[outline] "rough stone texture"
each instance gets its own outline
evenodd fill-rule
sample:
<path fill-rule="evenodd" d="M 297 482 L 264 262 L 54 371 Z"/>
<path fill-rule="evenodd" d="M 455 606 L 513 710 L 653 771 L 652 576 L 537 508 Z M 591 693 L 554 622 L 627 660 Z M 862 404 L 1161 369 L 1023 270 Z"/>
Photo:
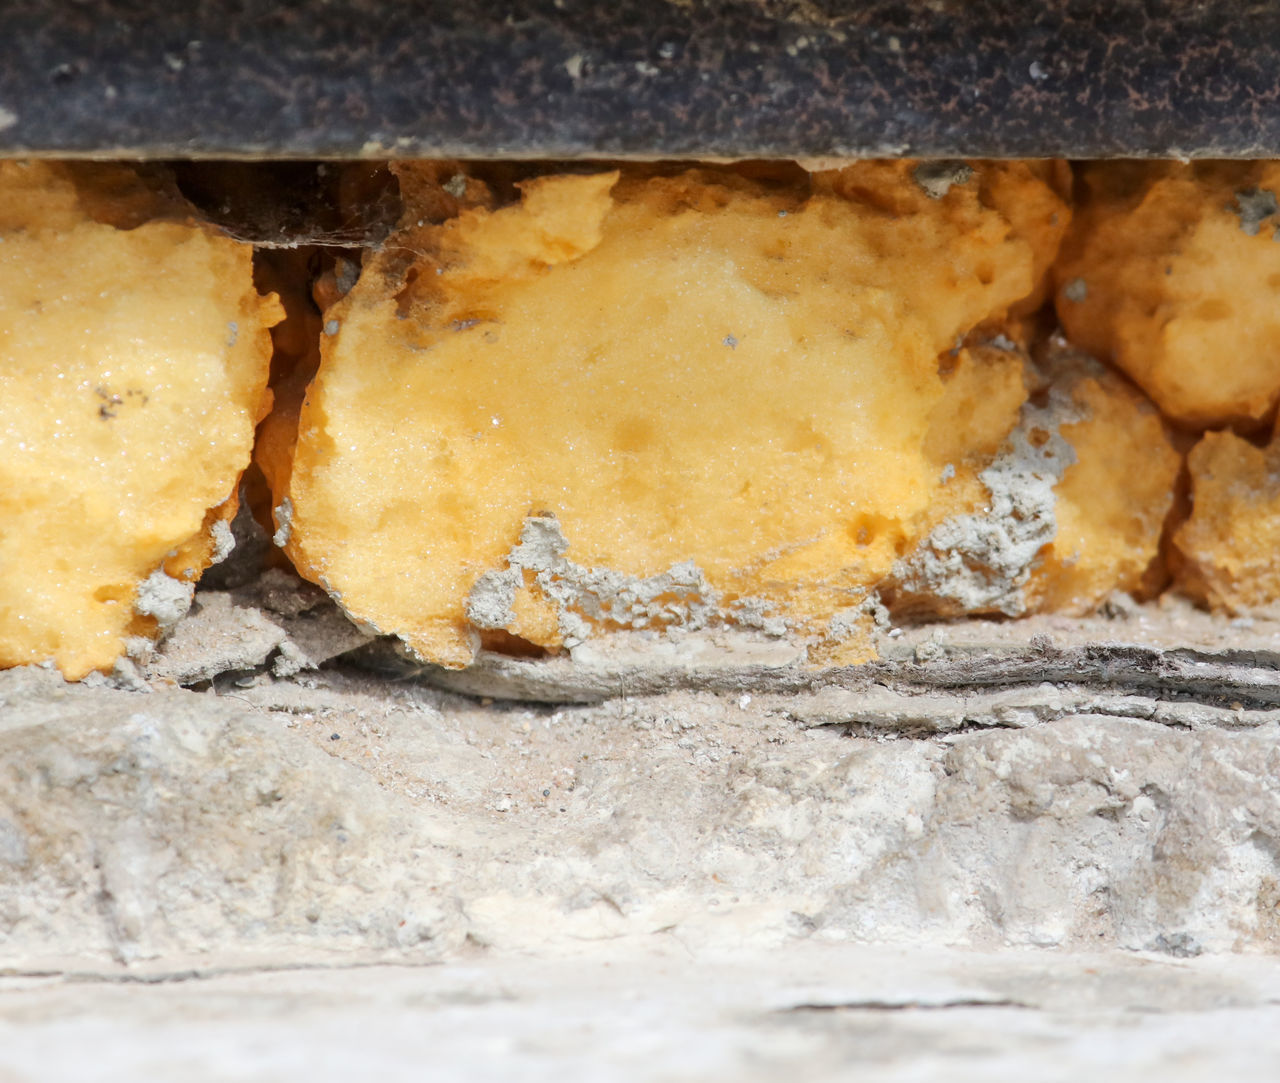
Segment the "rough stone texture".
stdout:
<path fill-rule="evenodd" d="M 1095 9 L 1081 5 L 818 0 L 814 2 L 596 3 L 591 0 L 490 0 L 462 5 L 435 0 L 316 0 L 283 6 L 270 0 L 241 2 L 233 19 L 215 5 L 164 5 L 151 0 L 15 0 L 0 11 L 0 153 L 88 153 L 150 157 L 204 156 L 690 156 L 895 155 L 945 157 L 1152 155 L 1266 156 L 1280 144 L 1280 114 L 1271 106 L 1280 58 L 1280 14 L 1271 5 L 1222 0 L 1213 4 L 1124 0 Z"/>
<path fill-rule="evenodd" d="M 431 687 L 439 672 L 376 676 L 332 660 L 367 639 L 315 589 L 277 572 L 232 592 L 206 591 L 151 659 L 93 683 L 69 684 L 49 668 L 0 673 L 0 1079 L 17 1080 L 354 1078 L 472 1080 L 844 1079 L 1160 1080 L 1269 1077 L 1280 1053 L 1280 678 L 1280 621 L 1218 621 L 1177 602 L 1144 608 L 1117 597 L 1105 617 L 880 628 L 880 663 L 813 674 L 769 636 L 585 645 L 567 660 L 487 660 L 476 682 L 553 698 L 590 692 L 588 705 L 493 702 Z M 291 669 L 296 653 L 321 668 Z"/>
<path fill-rule="evenodd" d="M 415 674 L 441 687 L 480 696 L 548 702 L 591 702 L 624 695 L 651 695 L 678 689 L 727 693 L 763 693 L 787 696 L 793 710 L 803 713 L 808 696 L 830 689 L 858 696 L 889 689 L 902 694 L 940 693 L 965 704 L 1001 688 L 1016 697 L 1043 698 L 1046 681 L 1069 696 L 1141 696 L 1174 712 L 1208 710 L 1205 721 L 1225 710 L 1242 727 L 1266 720 L 1265 712 L 1280 707 L 1280 621 L 1274 611 L 1231 621 L 1202 612 L 1174 596 L 1164 595 L 1158 605 L 1136 606 L 1127 596 L 1117 595 L 1108 615 L 1080 618 L 1038 614 L 1013 621 L 971 620 L 910 626 L 876 625 L 877 661 L 858 666 L 814 670 L 800 666 L 800 652 L 787 642 L 746 634 L 691 636 L 665 643 L 651 634 L 619 634 L 607 642 L 587 643 L 565 655 L 529 660 L 483 651 L 477 665 L 459 672 L 411 663 L 388 641 L 376 641 L 360 654 L 362 663 L 406 676 Z"/>
<path fill-rule="evenodd" d="M 200 694 L 152 679 L 149 694 L 65 684 L 54 672 L 28 667 L 0 677 L 0 942 L 11 967 L 195 961 L 429 960 L 452 957 L 469 942 L 504 950 L 567 951 L 587 940 L 675 938 L 694 948 L 851 940 L 1145 949 L 1184 957 L 1206 951 L 1275 950 L 1280 936 L 1280 726 L 1265 708 L 1177 718 L 1173 688 L 1139 697 L 1023 686 L 1023 704 L 993 703 L 1003 693 L 951 687 L 949 702 L 886 709 L 887 689 L 818 688 L 809 694 L 679 692 L 621 697 L 579 708 L 477 702 L 417 684 L 327 670 L 289 680 L 231 674 Z M 967 710 L 965 697 L 986 696 L 982 710 Z"/>
<path fill-rule="evenodd" d="M 784 951 L 743 950 L 731 956 L 691 950 L 667 935 L 644 952 L 608 944 L 581 945 L 572 957 L 470 955 L 454 965 L 244 973 L 155 972 L 123 983 L 116 974 L 0 978 L 0 1074 L 14 1083 L 153 1079 L 274 1083 L 280 1079 L 418 1081 L 481 1083 L 722 1079 L 758 1083 L 780 1079 L 886 1081 L 948 1080 L 1161 1083 L 1211 1079 L 1271 1079 L 1280 1053 L 1280 987 L 1272 960 L 1235 956 L 1182 959 L 1024 951 L 995 954 L 931 948 L 795 945 Z"/>
<path fill-rule="evenodd" d="M 276 675 L 286 677 L 302 671 L 315 669 L 329 660 L 368 643 L 373 636 L 355 627 L 320 589 L 278 569 L 271 569 L 252 582 L 232 592 L 201 591 L 189 616 L 176 627 L 147 660 L 144 671 L 147 677 L 189 686 L 226 674 L 251 672 L 269 666 Z"/>

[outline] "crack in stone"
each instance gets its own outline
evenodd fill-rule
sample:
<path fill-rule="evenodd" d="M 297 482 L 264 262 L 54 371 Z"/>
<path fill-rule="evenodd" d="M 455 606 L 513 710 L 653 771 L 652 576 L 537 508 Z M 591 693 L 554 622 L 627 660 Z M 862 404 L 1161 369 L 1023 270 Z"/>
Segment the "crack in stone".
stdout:
<path fill-rule="evenodd" d="M 941 1001 L 868 999 L 823 1003 L 803 1003 L 775 1010 L 780 1014 L 817 1013 L 837 1013 L 849 1011 L 892 1012 L 929 1011 L 942 1011 L 972 1008 L 989 1008 L 1026 1010 L 1030 1011 L 1039 1010 L 1036 1005 L 1011 999 L 949 998 Z"/>
<path fill-rule="evenodd" d="M 433 968 L 439 964 L 389 959 L 382 959 L 336 963 L 294 962 L 237 966 L 194 967 L 177 970 L 148 971 L 135 969 L 117 972 L 82 970 L 62 970 L 54 968 L 12 969 L 0 970 L 0 982 L 19 979 L 58 979 L 68 984 L 143 985 L 150 986 L 208 981 L 228 977 L 250 977 L 260 975 L 311 972 L 340 972 L 381 968 L 412 970 Z M 6 991 L 0 985 L 0 994 Z"/>

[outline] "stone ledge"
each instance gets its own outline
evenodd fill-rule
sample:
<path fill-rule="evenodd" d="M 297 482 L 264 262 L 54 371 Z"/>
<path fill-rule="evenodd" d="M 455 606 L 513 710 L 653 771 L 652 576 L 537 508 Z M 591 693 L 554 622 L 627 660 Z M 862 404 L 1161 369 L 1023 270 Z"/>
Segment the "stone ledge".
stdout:
<path fill-rule="evenodd" d="M 423 961 L 451 958 L 476 943 L 504 951 L 569 951 L 589 940 L 677 937 L 694 948 L 841 941 L 1133 948 L 1183 957 L 1213 951 L 1276 950 L 1280 921 L 1280 726 L 1189 731 L 1141 719 L 1070 713 L 1020 729 L 966 730 L 912 739 L 855 735 L 792 718 L 787 697 L 676 692 L 575 707 L 480 703 L 423 686 L 334 671 L 201 693 L 172 688 L 146 693 L 68 685 L 46 670 L 14 670 L 0 678 L 0 926 L 9 965 L 30 970 L 74 956 L 83 966 L 209 957 Z"/>

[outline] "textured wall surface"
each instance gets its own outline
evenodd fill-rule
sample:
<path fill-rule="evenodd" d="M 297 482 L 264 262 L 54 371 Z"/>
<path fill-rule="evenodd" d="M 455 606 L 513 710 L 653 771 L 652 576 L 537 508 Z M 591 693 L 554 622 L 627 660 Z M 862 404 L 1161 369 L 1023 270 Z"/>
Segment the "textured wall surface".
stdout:
<path fill-rule="evenodd" d="M 473 947 L 561 954 L 601 938 L 649 946 L 671 936 L 706 950 L 842 942 L 1142 950 L 1179 958 L 1222 951 L 1275 951 L 1280 937 L 1280 728 L 1275 720 L 1275 627 L 1262 623 L 1217 651 L 1174 611 L 1085 626 L 1094 646 L 1058 642 L 964 644 L 962 633 L 912 640 L 864 681 L 831 670 L 823 687 L 805 686 L 789 668 L 719 670 L 719 692 L 679 684 L 657 659 L 648 694 L 595 693 L 596 704 L 498 703 L 344 669 L 299 668 L 361 641 L 336 635 L 332 607 L 297 612 L 276 583 L 261 604 L 208 591 L 147 669 L 76 685 L 35 666 L 0 675 L 0 941 L 7 964 L 24 968 L 391 961 L 457 960 Z M 1160 630 L 1180 637 L 1178 650 L 1160 648 Z M 1138 637 L 1146 648 L 1099 648 Z"/>
<path fill-rule="evenodd" d="M 583 654 L 577 666 L 490 659 L 472 678 L 495 694 L 590 699 L 576 704 L 472 698 L 413 679 L 379 677 L 326 659 L 372 648 L 321 593 L 276 572 L 230 592 L 205 591 L 150 661 L 74 685 L 40 666 L 0 673 L 0 1073 L 6 1080 L 351 1078 L 495 1080 L 738 1078 L 923 1078 L 1159 1080 L 1268 1076 L 1276 1060 L 1280 991 L 1273 959 L 1280 936 L 1280 623 L 1217 622 L 1187 607 L 1135 607 L 1082 622 L 1047 617 L 888 631 L 882 662 L 814 677 L 785 657 L 742 644 L 710 669 L 690 650 Z"/>

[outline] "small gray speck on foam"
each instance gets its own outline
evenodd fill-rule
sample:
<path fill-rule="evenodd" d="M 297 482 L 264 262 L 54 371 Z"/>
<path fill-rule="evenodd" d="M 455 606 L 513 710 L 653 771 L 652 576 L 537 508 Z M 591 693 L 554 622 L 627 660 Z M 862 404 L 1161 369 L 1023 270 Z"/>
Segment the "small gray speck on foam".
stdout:
<path fill-rule="evenodd" d="M 1239 219 L 1241 231 L 1250 236 L 1257 236 L 1264 221 L 1280 212 L 1280 205 L 1274 192 L 1266 189 L 1251 188 L 1235 192 L 1235 212 Z"/>

